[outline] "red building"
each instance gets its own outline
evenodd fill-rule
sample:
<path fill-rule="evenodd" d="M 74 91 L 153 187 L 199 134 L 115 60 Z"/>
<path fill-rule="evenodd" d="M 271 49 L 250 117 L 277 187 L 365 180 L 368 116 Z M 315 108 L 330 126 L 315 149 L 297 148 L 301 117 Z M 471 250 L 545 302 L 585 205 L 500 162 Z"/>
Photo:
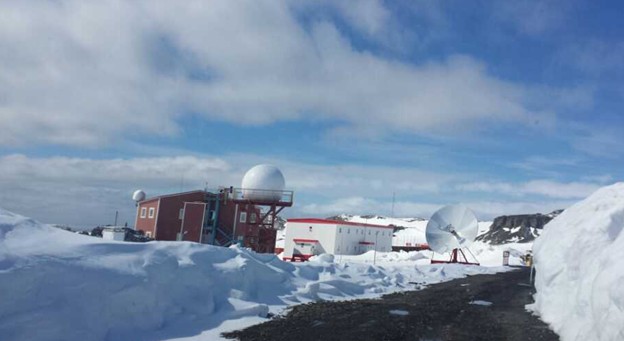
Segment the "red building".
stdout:
<path fill-rule="evenodd" d="M 199 190 L 149 198 L 138 203 L 135 229 L 144 231 L 147 236 L 156 240 L 167 240 L 171 241 L 180 240 L 225 246 L 237 243 L 243 246 L 248 247 L 258 252 L 273 253 L 275 243 L 276 231 L 271 225 L 267 224 L 267 214 L 263 215 L 259 207 L 251 203 L 229 201 L 227 191 L 215 193 Z"/>

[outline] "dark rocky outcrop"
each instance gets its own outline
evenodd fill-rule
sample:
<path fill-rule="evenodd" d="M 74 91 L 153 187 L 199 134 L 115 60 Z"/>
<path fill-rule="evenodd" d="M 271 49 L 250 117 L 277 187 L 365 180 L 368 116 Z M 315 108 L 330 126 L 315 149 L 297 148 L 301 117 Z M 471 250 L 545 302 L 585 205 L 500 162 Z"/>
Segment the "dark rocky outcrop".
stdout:
<path fill-rule="evenodd" d="M 496 245 L 515 242 L 520 243 L 532 242 L 540 233 L 544 226 L 564 210 L 557 210 L 545 215 L 540 213 L 536 214 L 530 214 L 502 216 L 495 218 L 488 231 L 476 238 L 476 240 Z"/>

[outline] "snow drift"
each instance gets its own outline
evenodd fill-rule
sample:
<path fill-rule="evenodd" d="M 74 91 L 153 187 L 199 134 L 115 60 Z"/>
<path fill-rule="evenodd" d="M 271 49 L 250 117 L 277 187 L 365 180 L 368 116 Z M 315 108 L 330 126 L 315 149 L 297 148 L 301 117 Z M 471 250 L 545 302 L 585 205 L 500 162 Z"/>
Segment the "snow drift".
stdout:
<path fill-rule="evenodd" d="M 185 242 L 130 243 L 107 241 L 92 237 L 75 234 L 38 223 L 30 219 L 0 210 L 0 336 L 1 340 L 161 340 L 177 338 L 216 339 L 221 331 L 241 328 L 260 321 L 270 312 L 279 312 L 289 305 L 320 299 L 345 299 L 359 297 L 374 297 L 385 293 L 415 288 L 408 282 L 433 283 L 477 273 L 492 273 L 502 269 L 440 265 L 416 266 L 415 261 L 423 257 L 413 254 L 401 254 L 391 257 L 377 254 L 378 260 L 386 260 L 382 265 L 367 264 L 366 260 L 336 264 L 332 255 L 322 255 L 305 264 L 284 263 L 274 255 L 258 254 L 241 248 L 224 248 Z"/>
<path fill-rule="evenodd" d="M 624 340 L 624 232 L 624 182 L 601 188 L 586 199 L 574 205 L 546 225 L 542 235 L 535 241 L 533 249 L 535 257 L 536 277 L 535 285 L 537 290 L 534 304 L 528 307 L 536 312 L 565 340 Z"/>

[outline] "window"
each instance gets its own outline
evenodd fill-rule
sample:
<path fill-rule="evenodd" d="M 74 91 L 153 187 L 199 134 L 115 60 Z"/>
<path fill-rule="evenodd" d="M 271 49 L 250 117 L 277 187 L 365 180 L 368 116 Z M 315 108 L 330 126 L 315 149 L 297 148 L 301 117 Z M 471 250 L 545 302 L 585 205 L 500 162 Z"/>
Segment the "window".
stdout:
<path fill-rule="evenodd" d="M 149 214 L 148 218 L 154 218 L 155 209 L 154 207 L 150 207 L 149 210 Z"/>
<path fill-rule="evenodd" d="M 251 224 L 255 224 L 257 219 L 256 213 L 251 213 L 250 218 L 250 222 Z"/>
<path fill-rule="evenodd" d="M 313 229 L 312 226 L 309 226 L 309 232 L 312 232 Z"/>
<path fill-rule="evenodd" d="M 371 231 L 369 229 L 368 234 L 369 235 L 371 235 Z"/>
<path fill-rule="evenodd" d="M 240 216 L 239 222 L 242 223 L 246 223 L 247 219 L 247 214 L 246 212 L 242 212 L 241 211 Z"/>
<path fill-rule="evenodd" d="M 179 219 L 182 220 L 184 216 L 184 208 L 181 208 L 179 211 Z"/>
<path fill-rule="evenodd" d="M 338 233 L 342 233 L 342 228 L 339 228 L 338 231 Z"/>
<path fill-rule="evenodd" d="M 348 228 L 347 231 L 348 234 L 350 234 L 350 228 Z"/>
<path fill-rule="evenodd" d="M 146 234 L 147 237 L 150 238 L 152 237 L 152 232 L 151 231 L 147 231 Z"/>
<path fill-rule="evenodd" d="M 142 207 L 141 210 L 140 217 L 142 218 L 146 218 L 147 209 L 146 207 Z"/>

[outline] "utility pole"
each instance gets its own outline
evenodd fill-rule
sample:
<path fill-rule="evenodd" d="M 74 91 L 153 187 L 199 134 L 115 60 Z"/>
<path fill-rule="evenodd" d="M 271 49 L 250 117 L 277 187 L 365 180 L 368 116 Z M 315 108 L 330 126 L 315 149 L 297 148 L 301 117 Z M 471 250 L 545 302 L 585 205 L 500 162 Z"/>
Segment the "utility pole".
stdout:
<path fill-rule="evenodd" d="M 392 202 L 391 217 L 395 218 L 394 217 L 394 213 L 395 201 L 395 192 L 393 192 Z"/>
<path fill-rule="evenodd" d="M 374 254 L 374 258 L 373 263 L 375 266 L 376 262 L 376 255 L 377 249 L 378 233 L 380 231 L 376 231 L 375 237 Z"/>

